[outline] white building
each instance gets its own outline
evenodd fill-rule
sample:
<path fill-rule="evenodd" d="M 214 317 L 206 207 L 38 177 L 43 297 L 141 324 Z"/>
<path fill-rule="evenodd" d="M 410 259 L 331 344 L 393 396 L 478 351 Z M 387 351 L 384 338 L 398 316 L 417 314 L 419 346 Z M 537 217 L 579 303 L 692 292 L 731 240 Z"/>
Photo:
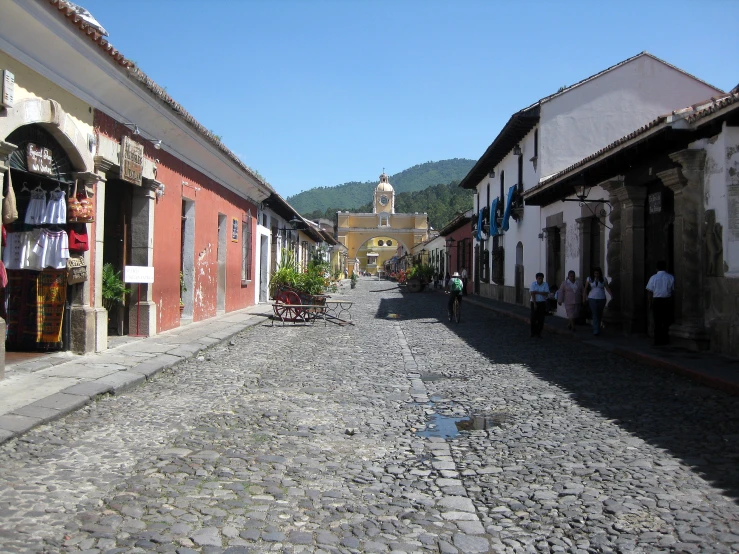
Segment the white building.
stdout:
<path fill-rule="evenodd" d="M 537 272 L 543 271 L 550 286 L 560 284 L 569 269 L 574 269 L 581 276 L 590 272 L 591 267 L 601 266 L 608 275 L 605 253 L 605 215 L 598 205 L 559 202 L 545 206 L 522 205 L 525 191 L 538 185 L 543 179 L 567 168 L 663 113 L 723 93 L 718 89 L 649 54 L 644 52 L 538 101 L 514 114 L 460 184 L 463 188 L 476 189 L 474 213 L 483 212 L 475 247 L 474 291 L 481 295 L 512 303 L 528 305 L 528 287 Z M 604 190 L 594 187 L 590 198 L 609 198 Z"/>

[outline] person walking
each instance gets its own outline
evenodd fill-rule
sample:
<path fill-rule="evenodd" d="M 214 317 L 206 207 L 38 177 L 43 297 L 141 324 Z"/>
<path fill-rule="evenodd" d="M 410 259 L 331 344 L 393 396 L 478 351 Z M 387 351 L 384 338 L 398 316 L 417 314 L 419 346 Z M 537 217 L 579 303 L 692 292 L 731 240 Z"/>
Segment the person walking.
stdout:
<path fill-rule="evenodd" d="M 602 315 L 606 304 L 606 290 L 611 296 L 611 300 L 613 300 L 613 294 L 608 284 L 604 279 L 602 271 L 600 267 L 593 268 L 591 277 L 588 277 L 583 293 L 583 300 L 588 302 L 592 316 L 592 328 L 594 337 L 600 335 Z"/>
<path fill-rule="evenodd" d="M 564 304 L 568 321 L 568 329 L 575 331 L 575 321 L 580 315 L 583 297 L 583 288 L 581 283 L 578 279 L 577 281 L 575 271 L 568 271 L 567 279 L 563 281 L 558 291 L 558 303 L 560 306 Z"/>
<path fill-rule="evenodd" d="M 669 344 L 669 327 L 672 321 L 673 311 L 673 303 L 672 298 L 674 291 L 675 278 L 667 271 L 666 262 L 660 260 L 657 264 L 657 273 L 650 278 L 646 287 L 648 299 L 648 307 L 653 311 L 654 323 L 654 346 Z"/>
<path fill-rule="evenodd" d="M 531 321 L 531 338 L 536 337 L 541 338 L 541 334 L 543 329 L 547 306 L 547 299 L 549 295 L 549 287 L 544 281 L 544 277 L 543 273 L 537 273 L 535 281 L 531 284 L 530 289 Z"/>
<path fill-rule="evenodd" d="M 461 272 L 461 278 L 463 285 L 462 293 L 464 297 L 465 296 L 467 295 L 467 288 L 468 276 L 467 269 L 463 268 Z"/>

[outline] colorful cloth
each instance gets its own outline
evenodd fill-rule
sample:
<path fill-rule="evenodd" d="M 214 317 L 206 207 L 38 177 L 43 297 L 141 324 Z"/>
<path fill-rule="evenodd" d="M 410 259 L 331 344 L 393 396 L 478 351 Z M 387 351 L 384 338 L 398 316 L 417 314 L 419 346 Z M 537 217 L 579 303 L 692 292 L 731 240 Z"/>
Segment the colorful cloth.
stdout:
<path fill-rule="evenodd" d="M 36 342 L 49 346 L 61 342 L 62 329 L 67 287 L 67 270 L 44 270 L 39 276 L 37 288 L 37 329 Z"/>

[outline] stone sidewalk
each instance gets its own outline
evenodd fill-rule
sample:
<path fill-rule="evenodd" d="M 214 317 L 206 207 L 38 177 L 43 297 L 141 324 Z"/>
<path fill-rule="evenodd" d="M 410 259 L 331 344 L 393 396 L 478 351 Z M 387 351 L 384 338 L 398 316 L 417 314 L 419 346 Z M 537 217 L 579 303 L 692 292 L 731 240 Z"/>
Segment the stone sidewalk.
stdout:
<path fill-rule="evenodd" d="M 82 356 L 61 352 L 6 366 L 6 378 L 0 382 L 0 444 L 24 433 L 37 426 L 57 419 L 86 405 L 100 395 L 119 393 L 141 384 L 153 375 L 186 359 L 196 356 L 201 350 L 226 340 L 248 327 L 262 323 L 269 317 L 272 311 L 269 305 L 261 304 L 174 329 L 155 336 L 143 338 L 123 337 L 112 339 L 108 349 L 99 353 Z"/>

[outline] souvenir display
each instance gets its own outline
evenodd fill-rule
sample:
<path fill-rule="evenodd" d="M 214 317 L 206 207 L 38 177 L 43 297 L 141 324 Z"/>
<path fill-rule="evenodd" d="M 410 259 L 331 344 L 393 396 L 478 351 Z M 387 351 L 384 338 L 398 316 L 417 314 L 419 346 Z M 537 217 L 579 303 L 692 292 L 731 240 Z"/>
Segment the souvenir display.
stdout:
<path fill-rule="evenodd" d="M 3 201 L 3 235 L 4 245 L 0 267 L 0 292 L 6 300 L 3 304 L 7 325 L 6 346 L 9 350 L 56 350 L 64 348 L 63 326 L 68 286 L 85 282 L 88 278 L 84 257 L 80 254 L 70 258 L 70 250 L 79 253 L 90 250 L 86 222 L 94 220 L 93 205 L 84 193 L 78 194 L 76 182 L 72 193 L 71 186 L 45 179 L 38 182 L 35 187 L 26 181 L 9 202 Z M 7 199 L 12 186 L 8 178 Z M 12 209 L 18 208 L 13 220 Z"/>

